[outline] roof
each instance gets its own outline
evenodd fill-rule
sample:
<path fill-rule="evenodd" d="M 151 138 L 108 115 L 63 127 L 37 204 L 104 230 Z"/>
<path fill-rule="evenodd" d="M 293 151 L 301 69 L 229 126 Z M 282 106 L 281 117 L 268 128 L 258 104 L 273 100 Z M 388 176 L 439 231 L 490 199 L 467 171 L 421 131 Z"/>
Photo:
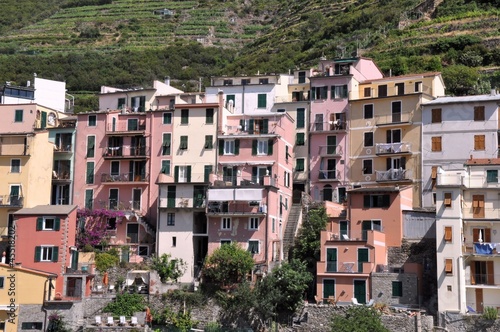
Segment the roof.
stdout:
<path fill-rule="evenodd" d="M 66 215 L 70 213 L 77 208 L 77 205 L 39 205 L 32 208 L 24 208 L 14 213 L 14 215 Z"/>
<path fill-rule="evenodd" d="M 475 159 L 470 159 L 465 162 L 466 167 L 467 166 L 476 165 L 500 165 L 500 158 L 479 158 Z"/>
<path fill-rule="evenodd" d="M 366 80 L 359 83 L 362 84 L 367 84 L 388 81 L 393 81 L 404 80 L 412 78 L 422 78 L 427 77 L 438 76 L 442 74 L 439 72 L 426 72 L 428 73 L 412 74 L 396 76 L 391 76 L 378 79 L 368 80 Z"/>
<path fill-rule="evenodd" d="M 10 270 L 15 270 L 29 273 L 36 274 L 44 276 L 57 277 L 57 274 L 51 273 L 33 269 L 23 267 L 19 266 L 15 266 L 15 264 L 12 268 L 9 264 L 6 264 L 0 263 L 0 268 L 2 267 L 6 268 Z"/>
<path fill-rule="evenodd" d="M 447 96 L 439 97 L 431 101 L 426 102 L 421 104 L 424 106 L 429 105 L 451 104 L 453 103 L 476 102 L 489 102 L 500 101 L 500 94 L 496 94 L 483 95 L 461 96 Z"/>

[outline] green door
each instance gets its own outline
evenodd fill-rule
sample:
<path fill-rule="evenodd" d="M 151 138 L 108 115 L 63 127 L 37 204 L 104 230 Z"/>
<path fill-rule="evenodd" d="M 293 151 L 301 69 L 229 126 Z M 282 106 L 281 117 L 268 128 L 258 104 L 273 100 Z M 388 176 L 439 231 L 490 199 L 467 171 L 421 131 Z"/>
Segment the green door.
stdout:
<path fill-rule="evenodd" d="M 173 208 L 175 207 L 176 193 L 176 186 L 168 186 L 167 189 L 167 208 Z"/>
<path fill-rule="evenodd" d="M 366 302 L 366 281 L 364 280 L 354 280 L 354 296 L 360 304 L 365 304 Z"/>
<path fill-rule="evenodd" d="M 367 239 L 367 231 L 371 230 L 372 228 L 372 221 L 370 220 L 364 220 L 362 223 L 362 238 L 365 242 Z"/>
<path fill-rule="evenodd" d="M 41 129 L 45 129 L 47 124 L 47 113 L 43 111 L 41 113 Z"/>
<path fill-rule="evenodd" d="M 367 248 L 358 248 L 358 273 L 363 273 L 363 263 L 365 262 L 369 262 L 369 249 Z"/>
<path fill-rule="evenodd" d="M 327 136 L 327 154 L 330 155 L 336 154 L 336 136 Z"/>
<path fill-rule="evenodd" d="M 334 298 L 335 294 L 335 280 L 323 280 L 323 299 L 328 299 L 328 297 L 333 296 Z"/>

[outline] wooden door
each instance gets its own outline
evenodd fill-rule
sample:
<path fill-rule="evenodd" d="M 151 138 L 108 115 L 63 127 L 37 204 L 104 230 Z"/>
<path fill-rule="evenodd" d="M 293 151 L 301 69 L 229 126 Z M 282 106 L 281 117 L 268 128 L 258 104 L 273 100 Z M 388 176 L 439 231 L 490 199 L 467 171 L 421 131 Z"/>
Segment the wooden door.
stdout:
<path fill-rule="evenodd" d="M 482 313 L 484 308 L 483 307 L 483 289 L 481 288 L 476 288 L 476 310 L 478 313 Z"/>

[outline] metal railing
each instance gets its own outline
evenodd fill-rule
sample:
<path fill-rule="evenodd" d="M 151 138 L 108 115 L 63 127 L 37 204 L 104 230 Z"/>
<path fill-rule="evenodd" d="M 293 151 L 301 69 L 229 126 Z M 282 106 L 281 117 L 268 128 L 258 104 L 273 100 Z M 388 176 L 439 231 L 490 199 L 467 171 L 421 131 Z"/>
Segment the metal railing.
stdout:
<path fill-rule="evenodd" d="M 319 155 L 321 156 L 325 156 L 342 155 L 342 146 L 338 145 L 323 145 L 319 146 Z"/>
<path fill-rule="evenodd" d="M 403 112 L 401 113 L 397 113 L 385 115 L 380 115 L 376 117 L 376 124 L 379 125 L 383 125 L 397 123 L 408 123 L 412 121 L 413 113 L 411 112 Z"/>
<path fill-rule="evenodd" d="M 149 174 L 133 175 L 135 174 L 127 173 L 112 174 L 108 173 L 102 173 L 101 176 L 101 182 L 107 183 L 110 182 L 148 182 L 149 180 Z"/>
<path fill-rule="evenodd" d="M 344 131 L 347 129 L 347 125 L 345 121 L 341 120 L 332 120 L 334 121 L 319 122 L 315 122 L 311 124 L 310 129 L 311 132 L 335 131 Z"/>
<path fill-rule="evenodd" d="M 401 181 L 412 180 L 412 172 L 411 170 L 401 169 L 389 169 L 391 170 L 383 171 L 376 171 L 376 181 Z"/>
<path fill-rule="evenodd" d="M 398 142 L 400 143 L 377 143 L 376 146 L 376 154 L 392 154 L 407 153 L 411 152 L 411 144 L 402 142 Z"/>
<path fill-rule="evenodd" d="M 0 205 L 7 206 L 23 206 L 23 198 L 22 196 L 4 195 L 2 196 L 0 196 Z"/>
<path fill-rule="evenodd" d="M 319 174 L 318 176 L 319 180 L 338 180 L 336 172 L 336 170 L 319 170 Z"/>
<path fill-rule="evenodd" d="M 149 155 L 149 147 L 139 146 L 119 146 L 115 147 L 104 147 L 103 157 L 144 157 Z"/>
<path fill-rule="evenodd" d="M 55 149 L 54 152 L 60 152 L 58 153 L 65 152 L 72 152 L 72 145 L 70 144 L 58 144 L 60 145 L 55 145 Z"/>
<path fill-rule="evenodd" d="M 111 124 L 109 124 L 106 128 L 106 133 L 109 134 L 115 132 L 122 132 L 120 133 L 126 132 L 130 132 L 145 131 L 146 129 L 146 124 L 144 123 L 138 123 L 137 125 L 133 125 L 129 126 L 128 123 L 116 123 L 115 125 Z"/>
<path fill-rule="evenodd" d="M 336 233 L 330 232 L 329 236 L 329 240 L 332 241 L 340 241 L 344 242 L 349 241 L 366 241 L 368 238 L 368 232 L 373 231 L 383 232 L 384 230 L 382 226 L 374 225 L 373 225 L 371 230 L 364 230 L 342 231 L 338 233 Z"/>

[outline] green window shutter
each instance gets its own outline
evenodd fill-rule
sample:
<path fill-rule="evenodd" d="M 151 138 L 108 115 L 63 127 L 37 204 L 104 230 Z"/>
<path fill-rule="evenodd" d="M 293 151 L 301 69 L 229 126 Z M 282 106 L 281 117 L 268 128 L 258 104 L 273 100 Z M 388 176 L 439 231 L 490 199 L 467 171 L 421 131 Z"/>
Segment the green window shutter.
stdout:
<path fill-rule="evenodd" d="M 87 162 L 87 166 L 86 183 L 89 184 L 93 184 L 94 182 L 94 162 Z"/>
<path fill-rule="evenodd" d="M 92 209 L 93 197 L 93 190 L 91 189 L 87 189 L 85 192 L 85 208 L 88 209 Z"/>
<path fill-rule="evenodd" d="M 258 141 L 256 140 L 252 140 L 252 154 L 253 156 L 257 155 L 257 151 Z"/>
<path fill-rule="evenodd" d="M 327 99 L 328 87 L 322 87 L 321 90 L 321 99 Z"/>
<path fill-rule="evenodd" d="M 266 108 L 267 102 L 267 95 L 265 94 L 258 94 L 258 108 Z"/>
<path fill-rule="evenodd" d="M 87 156 L 88 158 L 92 158 L 94 157 L 95 149 L 94 150 L 95 144 L 95 136 L 88 136 L 87 141 Z"/>
<path fill-rule="evenodd" d="M 164 133 L 163 135 L 162 154 L 163 155 L 170 155 L 171 148 L 171 134 L 169 133 Z"/>
<path fill-rule="evenodd" d="M 257 167 L 253 166 L 255 167 L 252 167 L 252 182 L 257 182 L 257 175 L 258 171 Z"/>
<path fill-rule="evenodd" d="M 268 174 L 271 178 L 272 175 L 272 166 L 268 166 L 267 168 Z"/>
<path fill-rule="evenodd" d="M 213 169 L 212 165 L 205 165 L 204 168 L 204 182 L 207 182 L 208 184 L 210 175 L 212 173 L 212 169 Z"/>
<path fill-rule="evenodd" d="M 181 136 L 180 139 L 180 144 L 179 148 L 182 150 L 187 150 L 188 148 L 188 136 Z"/>
<path fill-rule="evenodd" d="M 371 204 L 371 199 L 370 195 L 364 195 L 363 200 L 363 204 L 364 208 L 369 208 Z"/>
<path fill-rule="evenodd" d="M 312 88 L 311 89 L 309 94 L 310 96 L 310 100 L 315 100 L 316 98 L 315 93 L 316 95 L 316 89 L 318 88 L 314 87 Z"/>
<path fill-rule="evenodd" d="M 237 155 L 239 155 L 240 141 L 239 139 L 236 139 L 235 142 L 234 154 Z"/>
<path fill-rule="evenodd" d="M 305 126 L 305 109 L 303 108 L 298 108 L 297 111 L 297 128 L 304 128 Z"/>
<path fill-rule="evenodd" d="M 182 109 L 181 112 L 181 124 L 188 124 L 189 122 L 189 109 Z"/>
<path fill-rule="evenodd" d="M 163 160 L 162 162 L 162 166 L 161 173 L 166 174 L 170 174 L 170 160 Z"/>
<path fill-rule="evenodd" d="M 249 134 L 253 134 L 254 132 L 254 119 L 250 119 L 249 121 L 248 132 Z"/>
<path fill-rule="evenodd" d="M 212 149 L 213 147 L 213 136 L 211 135 L 206 135 L 205 138 L 205 143 L 204 147 L 207 149 Z"/>
<path fill-rule="evenodd" d="M 55 231 L 59 231 L 60 229 L 60 219 L 61 218 L 57 217 L 55 219 L 54 225 L 54 229 Z"/>
<path fill-rule="evenodd" d="M 15 122 L 22 122 L 23 120 L 23 110 L 15 110 Z"/>
<path fill-rule="evenodd" d="M 224 141 L 223 139 L 219 139 L 218 141 L 219 155 L 223 155 L 224 153 Z"/>
<path fill-rule="evenodd" d="M 268 142 L 268 155 L 273 155 L 273 145 L 274 141 L 273 139 L 269 139 Z"/>
<path fill-rule="evenodd" d="M 210 109 L 206 109 L 206 123 L 209 124 L 213 124 L 214 118 L 214 109 L 212 108 L 208 108 Z"/>
<path fill-rule="evenodd" d="M 57 262 L 58 260 L 58 255 L 59 247 L 55 246 L 54 245 L 52 252 L 52 262 Z"/>
<path fill-rule="evenodd" d="M 496 170 L 487 170 L 487 182 L 490 183 L 492 182 L 497 183 L 498 181 L 498 171 Z"/>
<path fill-rule="evenodd" d="M 301 158 L 296 160 L 296 171 L 300 171 L 300 172 L 304 171 L 304 159 Z"/>
<path fill-rule="evenodd" d="M 342 98 L 347 98 L 348 96 L 348 87 L 349 86 L 345 85 L 343 86 L 342 87 Z"/>
<path fill-rule="evenodd" d="M 35 249 L 35 254 L 34 261 L 36 262 L 40 262 L 41 260 L 41 248 L 40 246 L 36 246 Z"/>
<path fill-rule="evenodd" d="M 187 173 L 186 175 L 188 184 L 190 181 L 191 183 L 191 166 L 187 166 L 186 173 Z"/>
<path fill-rule="evenodd" d="M 241 129 L 242 132 L 245 131 L 245 121 L 244 119 L 240 119 L 239 122 Z"/>
<path fill-rule="evenodd" d="M 268 133 L 268 119 L 264 119 L 262 123 L 263 123 L 262 130 L 261 128 L 261 133 L 266 134 Z"/>
<path fill-rule="evenodd" d="M 42 217 L 38 217 L 37 219 L 36 228 L 37 231 L 41 231 L 43 228 L 43 219 Z"/>
<path fill-rule="evenodd" d="M 174 182 L 178 182 L 179 178 L 179 166 L 175 166 L 174 169 Z"/>
<path fill-rule="evenodd" d="M 296 145 L 301 146 L 305 144 L 305 134 L 303 133 L 297 133 L 296 136 Z"/>

